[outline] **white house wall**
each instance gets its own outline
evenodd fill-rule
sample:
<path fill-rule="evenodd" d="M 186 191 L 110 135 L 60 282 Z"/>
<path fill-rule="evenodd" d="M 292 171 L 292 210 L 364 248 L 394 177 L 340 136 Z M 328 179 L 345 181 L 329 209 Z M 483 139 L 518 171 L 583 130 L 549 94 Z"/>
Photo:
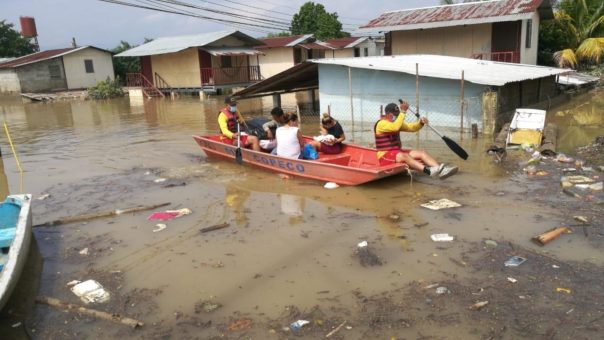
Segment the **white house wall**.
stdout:
<path fill-rule="evenodd" d="M 540 20 L 539 16 L 537 12 L 535 12 L 532 17 L 531 42 L 530 48 L 526 47 L 527 28 L 528 20 L 523 20 L 521 30 L 520 63 L 524 64 L 537 65 L 537 59 L 539 32 L 539 26 Z"/>
<path fill-rule="evenodd" d="M 392 55 L 411 54 L 432 54 L 463 57 L 469 58 L 472 54 L 479 53 L 491 53 L 491 24 L 474 25 L 407 31 L 392 31 Z"/>
<path fill-rule="evenodd" d="M 67 85 L 68 89 L 74 89 L 87 88 L 96 85 L 99 81 L 104 81 L 108 78 L 114 80 L 114 71 L 111 53 L 92 48 L 86 48 L 63 56 L 63 62 L 65 69 L 65 74 L 67 81 Z M 86 73 L 85 64 L 84 60 L 93 60 L 93 73 Z"/>
<path fill-rule="evenodd" d="M 19 79 L 17 74 L 14 70 L 10 69 L 0 70 L 0 94 L 20 93 L 21 89 Z"/>
<path fill-rule="evenodd" d="M 415 107 L 416 79 L 414 75 L 404 73 L 363 69 L 351 69 L 353 107 L 351 111 L 348 67 L 337 65 L 319 64 L 319 72 L 320 108 L 321 112 L 327 111 L 329 105 L 333 117 L 344 122 L 350 122 L 354 116 L 354 123 L 369 122 L 375 122 L 379 117 L 380 105 L 385 105 L 392 102 L 396 103 L 399 98 L 406 100 Z M 444 126 L 459 127 L 460 119 L 460 104 L 459 99 L 461 82 L 456 80 L 422 77 L 419 82 L 420 104 L 421 113 L 434 121 L 435 125 Z M 487 86 L 465 82 L 464 87 L 464 95 L 466 99 L 473 98 L 475 104 L 469 105 L 464 122 L 482 122 L 482 111 L 478 101 Z"/>
<path fill-rule="evenodd" d="M 265 54 L 259 56 L 259 60 L 260 68 L 261 73 L 264 78 L 268 78 L 285 70 L 291 68 L 294 64 L 293 47 L 284 47 L 280 48 L 260 49 Z"/>

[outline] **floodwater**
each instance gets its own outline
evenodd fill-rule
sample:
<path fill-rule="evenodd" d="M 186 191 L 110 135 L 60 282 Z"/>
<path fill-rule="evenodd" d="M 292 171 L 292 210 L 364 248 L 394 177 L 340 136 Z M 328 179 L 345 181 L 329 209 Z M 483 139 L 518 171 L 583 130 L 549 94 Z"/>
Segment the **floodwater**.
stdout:
<path fill-rule="evenodd" d="M 23 104 L 19 98 L 0 98 L 0 111 L 8 127 L 23 173 L 21 177 L 6 136 L 2 139 L 3 171 L 0 175 L 0 189 L 5 193 L 31 193 L 37 198 L 49 193 L 50 197 L 33 201 L 34 225 L 72 216 L 170 202 L 164 209 L 191 208 L 192 214 L 165 222 L 168 228 L 155 232 L 157 222 L 146 220 L 152 210 L 44 228 L 35 228 L 34 233 L 43 263 L 38 287 L 13 298 L 19 302 L 31 295 L 41 295 L 81 304 L 66 285 L 69 281 L 95 279 L 105 286 L 121 306 L 109 306 L 132 312 L 147 325 L 128 337 L 211 337 L 235 319 L 277 320 L 293 307 L 304 311 L 319 305 L 327 315 L 330 309 L 346 310 L 353 314 L 360 309 L 354 294 L 375 295 L 411 282 L 437 282 L 446 277 L 466 277 L 471 274 L 451 262 L 472 244 L 487 239 L 512 242 L 536 251 L 542 250 L 529 239 L 568 220 L 554 205 L 542 205 L 531 199 L 530 192 L 536 184 L 518 172 L 508 171 L 484 152 L 492 138 L 451 135 L 471 154 L 468 161 L 461 160 L 428 130 L 407 142 L 425 149 L 439 160 L 460 166 L 460 174 L 443 181 L 419 175 L 401 175 L 360 186 L 326 190 L 320 182 L 294 178 L 284 179 L 272 173 L 222 160 L 207 159 L 190 136 L 216 133 L 216 115 L 220 101 L 183 97 L 176 100 L 148 100 L 142 105 L 131 105 L 128 98 L 105 101 L 85 101 Z M 80 320 L 46 306 L 37 305 L 2 319 L 0 327 L 17 333 L 21 321 L 30 336 L 45 338 L 114 338 L 122 334 L 119 326 L 92 319 Z M 558 123 L 559 150 L 568 152 L 604 134 L 602 89 L 572 99 L 570 103 L 549 110 L 548 120 Z M 547 252 L 561 259 L 604 264 L 604 255 L 581 237 L 572 237 L 572 242 L 554 242 L 547 246 Z M 365 240 L 382 261 L 382 266 L 363 267 L 354 253 L 358 243 Z M 461 208 L 433 211 L 420 207 L 423 202 L 444 197 L 463 204 Z M 413 329 L 407 336 L 413 339 L 427 334 L 439 338 L 452 336 L 448 327 Z M 242 112 L 271 110 L 258 99 L 240 102 Z M 432 242 L 430 234 L 449 233 L 456 239 L 449 243 Z M 365 325 L 352 325 L 345 338 L 361 338 Z M 212 313 L 196 310 L 206 300 L 222 306 Z M 457 325 L 454 331 L 461 337 L 472 338 L 470 325 Z M 214 323 L 201 327 L 184 322 L 193 315 Z M 229 227 L 202 234 L 200 229 L 228 222 Z M 348 132 L 349 137 L 366 141 L 362 131 Z M 302 125 L 306 134 L 315 134 L 313 123 Z M 261 329 L 255 338 L 278 337 Z M 115 274 L 120 276 L 118 284 L 110 283 Z M 292 321 L 272 327 L 285 327 Z"/>

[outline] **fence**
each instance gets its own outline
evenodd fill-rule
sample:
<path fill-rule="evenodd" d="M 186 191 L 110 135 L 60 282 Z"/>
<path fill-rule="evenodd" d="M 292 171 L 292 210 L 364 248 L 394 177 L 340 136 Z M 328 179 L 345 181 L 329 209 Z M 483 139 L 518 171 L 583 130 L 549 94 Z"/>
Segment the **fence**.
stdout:
<path fill-rule="evenodd" d="M 374 144 L 373 128 L 385 106 L 390 102 L 394 102 L 393 98 L 388 97 L 380 98 L 372 98 L 371 102 L 366 101 L 362 102 L 355 100 L 352 107 L 348 105 L 347 109 L 336 112 L 330 109 L 330 104 L 321 102 L 322 111 L 319 107 L 319 102 L 311 103 L 309 100 L 311 96 L 298 94 L 294 100 L 282 100 L 282 107 L 285 111 L 298 112 L 300 116 L 301 127 L 305 134 L 317 134 L 321 113 L 330 110 L 331 116 L 337 119 L 345 130 L 349 140 L 364 145 L 370 145 Z M 419 104 L 419 114 L 428 118 L 432 126 L 437 127 L 443 133 L 454 135 L 470 134 L 472 130 L 472 124 L 477 124 L 478 131 L 482 131 L 482 97 L 467 97 L 462 100 L 459 96 L 421 96 Z M 415 122 L 418 118 L 411 112 L 417 112 L 417 106 L 414 95 L 401 96 L 409 102 L 410 108 L 405 118 L 406 122 Z M 417 138 L 416 134 L 410 133 L 403 133 L 401 139 L 412 139 Z M 434 134 L 430 134 L 428 138 L 439 138 Z"/>

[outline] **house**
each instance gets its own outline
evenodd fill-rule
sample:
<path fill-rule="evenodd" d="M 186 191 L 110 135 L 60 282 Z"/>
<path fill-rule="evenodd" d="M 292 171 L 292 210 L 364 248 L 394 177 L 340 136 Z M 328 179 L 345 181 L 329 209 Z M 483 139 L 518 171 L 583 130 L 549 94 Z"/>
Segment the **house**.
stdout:
<path fill-rule="evenodd" d="M 337 58 L 359 57 L 376 56 L 384 55 L 384 43 L 383 39 L 371 37 L 345 37 L 341 38 L 331 39 L 324 42 L 335 48 L 331 52 L 330 56 L 328 52 L 326 57 Z"/>
<path fill-rule="evenodd" d="M 263 76 L 267 78 L 279 73 L 309 59 L 325 58 L 326 51 L 333 51 L 333 47 L 315 39 L 311 33 L 304 35 L 300 35 L 266 38 L 260 39 L 264 44 L 256 48 L 264 54 L 259 57 L 259 63 Z"/>
<path fill-rule="evenodd" d="M 140 57 L 141 73 L 129 75 L 128 85 L 141 87 L 148 97 L 158 93 L 157 89 L 166 92 L 208 92 L 212 93 L 235 87 L 247 86 L 262 79 L 257 61 L 252 60 L 262 53 L 253 47 L 264 43 L 236 30 L 231 30 L 200 34 L 159 38 L 118 54 L 114 57 Z"/>
<path fill-rule="evenodd" d="M 433 54 L 537 65 L 538 34 L 540 21 L 553 18 L 553 11 L 549 0 L 493 0 L 396 11 L 384 13 L 360 28 L 358 32 L 370 33 L 383 32 L 386 38 L 385 55 L 414 54 Z"/>
<path fill-rule="evenodd" d="M 20 93 L 84 89 L 95 85 L 100 81 L 108 79 L 114 79 L 114 72 L 111 52 L 91 46 L 79 47 L 49 50 L 31 54 L 0 63 L 0 93 Z"/>
<path fill-rule="evenodd" d="M 424 115 L 429 117 L 433 125 L 449 127 L 468 131 L 475 122 L 484 134 L 493 134 L 516 108 L 546 104 L 557 95 L 556 77 L 571 70 L 556 68 L 435 55 L 401 55 L 396 56 L 320 59 L 305 62 L 234 94 L 240 98 L 246 98 L 317 89 L 320 102 L 320 112 L 330 111 L 334 118 L 352 125 L 358 124 L 365 129 L 371 129 L 371 124 L 379 118 L 381 107 L 400 98 L 406 99 Z"/>

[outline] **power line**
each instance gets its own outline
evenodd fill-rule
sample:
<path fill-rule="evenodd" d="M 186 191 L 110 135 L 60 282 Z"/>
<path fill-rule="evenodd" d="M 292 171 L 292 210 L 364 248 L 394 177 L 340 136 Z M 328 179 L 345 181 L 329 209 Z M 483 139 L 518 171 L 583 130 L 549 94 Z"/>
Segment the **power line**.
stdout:
<path fill-rule="evenodd" d="M 265 32 L 264 33 L 271 31 L 261 30 L 257 28 L 264 28 L 274 30 L 274 27 L 254 24 L 245 22 L 235 21 L 231 20 L 226 22 L 223 20 L 218 19 L 197 14 L 192 14 L 184 12 L 177 10 L 172 10 L 149 6 L 139 5 L 118 0 L 99 0 L 99 1 L 121 5 L 131 7 L 146 9 L 162 12 L 179 15 L 188 16 L 211 21 L 221 23 L 225 25 L 234 26 L 238 25 L 247 27 L 248 26 L 252 26 L 252 28 L 246 28 L 253 31 Z"/>

